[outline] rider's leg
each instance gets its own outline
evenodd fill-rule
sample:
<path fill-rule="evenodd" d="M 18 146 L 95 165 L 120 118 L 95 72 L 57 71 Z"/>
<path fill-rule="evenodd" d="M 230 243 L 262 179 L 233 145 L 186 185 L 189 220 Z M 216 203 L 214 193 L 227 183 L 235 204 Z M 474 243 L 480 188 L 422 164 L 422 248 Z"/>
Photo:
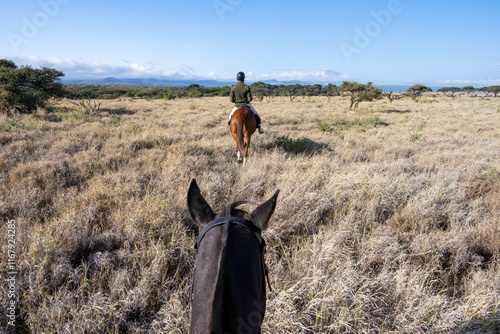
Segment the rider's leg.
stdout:
<path fill-rule="evenodd" d="M 238 108 L 236 107 L 234 107 L 231 112 L 229 116 L 228 125 L 230 125 L 231 119 L 234 113 Z"/>
<path fill-rule="evenodd" d="M 250 109 L 254 114 L 255 115 L 260 117 L 258 113 L 255 109 L 251 104 L 248 104 L 248 106 Z"/>
<path fill-rule="evenodd" d="M 256 119 L 256 126 L 258 129 L 260 134 L 264 133 L 264 131 L 261 127 L 261 120 L 260 116 L 253 106 L 250 104 L 248 104 L 249 107 L 252 112 L 253 112 Z"/>

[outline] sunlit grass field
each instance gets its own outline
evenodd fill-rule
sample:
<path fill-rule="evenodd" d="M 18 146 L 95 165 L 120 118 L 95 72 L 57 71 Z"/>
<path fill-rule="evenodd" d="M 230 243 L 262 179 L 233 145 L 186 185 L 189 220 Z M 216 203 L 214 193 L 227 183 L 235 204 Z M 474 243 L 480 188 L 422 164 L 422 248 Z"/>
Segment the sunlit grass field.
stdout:
<path fill-rule="evenodd" d="M 215 211 L 220 211 L 231 201 L 245 199 L 260 203 L 280 189 L 276 211 L 263 235 L 268 244 L 267 259 L 273 291 L 269 292 L 263 333 L 500 333 L 500 98 L 434 97 L 426 95 L 417 102 L 406 100 L 362 102 L 358 111 L 349 111 L 347 98 L 305 97 L 293 101 L 275 96 L 253 104 L 262 116 L 265 134 L 253 136 L 246 166 L 236 163 L 236 145 L 228 131 L 227 118 L 232 107 L 227 98 L 156 100 L 126 99 L 103 101 L 100 114 L 87 115 L 67 101 L 57 101 L 46 112 L 18 117 L 0 116 L 0 234 L 2 274 L 6 271 L 7 220 L 16 220 L 16 249 L 18 313 L 17 329 L 33 333 L 188 333 L 190 314 L 189 291 L 195 254 L 194 247 L 195 231 L 191 230 L 186 210 L 186 195 L 190 179 L 196 178 L 203 194 Z M 2 284 L 1 310 L 7 309 L 6 284 Z M 1 328 L 8 326 L 2 310 Z"/>

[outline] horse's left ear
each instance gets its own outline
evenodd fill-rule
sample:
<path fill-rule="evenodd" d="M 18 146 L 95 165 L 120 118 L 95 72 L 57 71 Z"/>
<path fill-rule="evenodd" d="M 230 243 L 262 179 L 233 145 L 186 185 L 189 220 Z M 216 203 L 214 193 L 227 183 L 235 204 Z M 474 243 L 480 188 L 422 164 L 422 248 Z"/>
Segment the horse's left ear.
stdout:
<path fill-rule="evenodd" d="M 194 222 L 197 224 L 200 231 L 211 221 L 215 218 L 215 214 L 213 212 L 211 208 L 202 195 L 198 187 L 195 179 L 192 180 L 189 187 L 187 198 L 187 204 L 189 213 Z"/>
<path fill-rule="evenodd" d="M 262 204 L 252 211 L 249 215 L 253 223 L 262 230 L 264 230 L 267 228 L 269 220 L 273 213 L 275 209 L 277 201 L 277 197 L 279 193 L 278 189 L 275 194 L 268 200 Z"/>

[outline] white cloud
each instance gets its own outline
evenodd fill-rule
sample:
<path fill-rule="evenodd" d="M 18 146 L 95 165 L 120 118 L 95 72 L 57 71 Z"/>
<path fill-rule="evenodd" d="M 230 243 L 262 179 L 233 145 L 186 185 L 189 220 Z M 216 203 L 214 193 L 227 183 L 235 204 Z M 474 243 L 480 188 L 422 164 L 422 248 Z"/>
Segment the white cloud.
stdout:
<path fill-rule="evenodd" d="M 129 78 L 153 78 L 162 79 L 166 78 L 173 79 L 185 79 L 198 78 L 194 69 L 186 65 L 182 65 L 177 69 L 163 69 L 153 65 L 146 65 L 122 60 L 123 64 L 119 65 L 99 62 L 89 62 L 81 60 L 63 59 L 56 57 L 51 57 L 47 59 L 40 59 L 34 55 L 27 58 L 18 58 L 12 60 L 18 65 L 30 65 L 36 67 L 48 67 L 55 68 L 64 72 L 67 78 L 80 79 L 96 79 L 106 77 Z"/>
<path fill-rule="evenodd" d="M 323 69 L 315 71 L 306 71 L 286 70 L 279 72 L 275 73 L 261 74 L 257 74 L 253 77 L 249 77 L 250 80 L 268 80 L 275 79 L 279 81 L 290 81 L 297 80 L 301 81 L 322 82 L 330 82 L 344 80 L 348 77 L 331 69 Z"/>
<path fill-rule="evenodd" d="M 443 80 L 438 82 L 439 85 L 452 85 L 463 86 L 467 85 L 478 86 L 497 85 L 500 84 L 500 79 L 494 79 L 491 77 L 487 79 L 471 80 L 462 80 L 458 79 L 452 80 L 454 79 Z"/>
<path fill-rule="evenodd" d="M 30 65 L 36 67 L 46 67 L 55 68 L 64 72 L 66 77 L 70 79 L 101 79 L 106 77 L 127 78 L 133 78 L 178 79 L 205 79 L 225 81 L 232 81 L 236 78 L 236 73 L 230 78 L 212 71 L 205 73 L 201 73 L 188 65 L 184 64 L 175 69 L 167 69 L 161 68 L 153 64 L 142 64 L 122 59 L 120 65 L 100 62 L 90 62 L 82 60 L 67 59 L 62 59 L 54 56 L 47 59 L 41 59 L 36 56 L 31 56 L 27 58 L 23 58 L 11 59 L 18 65 Z M 282 70 L 272 73 L 267 73 L 259 74 L 251 72 L 246 73 L 247 81 L 269 80 L 286 81 L 299 81 L 323 83 L 346 80 L 346 76 L 331 69 L 326 68 L 315 71 Z"/>

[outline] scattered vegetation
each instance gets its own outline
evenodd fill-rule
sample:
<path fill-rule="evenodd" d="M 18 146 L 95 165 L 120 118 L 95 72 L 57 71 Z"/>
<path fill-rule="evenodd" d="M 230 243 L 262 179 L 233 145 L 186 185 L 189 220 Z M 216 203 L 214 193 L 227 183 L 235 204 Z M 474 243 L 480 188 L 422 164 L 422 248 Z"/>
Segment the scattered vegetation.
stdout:
<path fill-rule="evenodd" d="M 452 95 L 457 92 L 463 91 L 463 89 L 458 87 L 443 87 L 439 89 L 438 88 L 437 92 L 441 92 L 445 93 L 450 92 L 452 93 Z M 472 86 L 471 89 L 468 89 L 468 93 L 469 93 L 474 90 L 475 90 Z M 463 88 L 466 89 L 466 87 Z"/>
<path fill-rule="evenodd" d="M 4 123 L 0 125 L 0 131 L 9 131 L 15 129 L 23 129 L 25 126 L 25 124 L 20 121 L 19 118 L 18 118 L 10 116 L 6 119 L 5 119 Z"/>
<path fill-rule="evenodd" d="M 350 97 L 350 105 L 349 110 L 356 110 L 358 107 L 360 102 L 367 101 L 371 101 L 382 98 L 382 91 L 380 88 L 374 87 L 372 82 L 368 82 L 366 85 L 360 84 L 356 82 L 352 82 L 344 81 L 340 87 L 340 91 L 345 95 Z"/>
<path fill-rule="evenodd" d="M 365 129 L 371 127 L 384 126 L 388 126 L 389 124 L 377 116 L 374 117 L 356 118 L 349 120 L 344 119 L 346 118 L 338 118 L 333 121 L 334 122 L 320 121 L 317 122 L 317 127 L 320 131 L 325 132 L 339 132 L 345 129 L 355 126 L 359 126 Z"/>
<path fill-rule="evenodd" d="M 70 101 L 72 103 L 82 110 L 87 114 L 92 114 L 99 113 L 100 111 L 101 102 L 97 100 L 93 100 L 87 99 L 89 100 L 82 99 L 84 100 L 79 100 L 78 102 Z"/>
<path fill-rule="evenodd" d="M 417 101 L 425 92 L 432 92 L 432 90 L 431 88 L 420 84 L 416 84 L 408 88 L 406 92 L 406 95 L 410 96 L 413 101 Z"/>
<path fill-rule="evenodd" d="M 477 91 L 481 91 L 487 93 L 485 94 L 491 93 L 495 96 L 493 97 L 497 97 L 497 96 L 500 92 L 500 86 L 498 85 L 494 86 L 489 86 L 477 89 Z"/>
<path fill-rule="evenodd" d="M 332 127 L 326 122 L 318 121 L 317 123 L 317 127 L 320 131 L 324 132 L 329 131 L 333 131 Z"/>
<path fill-rule="evenodd" d="M 294 139 L 289 138 L 288 135 L 284 135 L 286 136 L 281 136 L 276 139 L 276 144 L 278 147 L 282 147 L 286 151 L 290 153 L 300 153 L 305 151 L 308 143 L 309 139 L 306 138 Z"/>
<path fill-rule="evenodd" d="M 413 142 L 419 141 L 421 139 L 421 135 L 426 122 L 422 122 L 415 130 L 411 131 L 410 132 L 410 141 Z"/>
<path fill-rule="evenodd" d="M 406 96 L 403 94 L 401 94 L 395 93 L 391 91 L 392 92 L 387 92 L 383 94 L 383 95 L 387 97 L 391 103 L 395 100 L 401 99 L 402 98 Z"/>

